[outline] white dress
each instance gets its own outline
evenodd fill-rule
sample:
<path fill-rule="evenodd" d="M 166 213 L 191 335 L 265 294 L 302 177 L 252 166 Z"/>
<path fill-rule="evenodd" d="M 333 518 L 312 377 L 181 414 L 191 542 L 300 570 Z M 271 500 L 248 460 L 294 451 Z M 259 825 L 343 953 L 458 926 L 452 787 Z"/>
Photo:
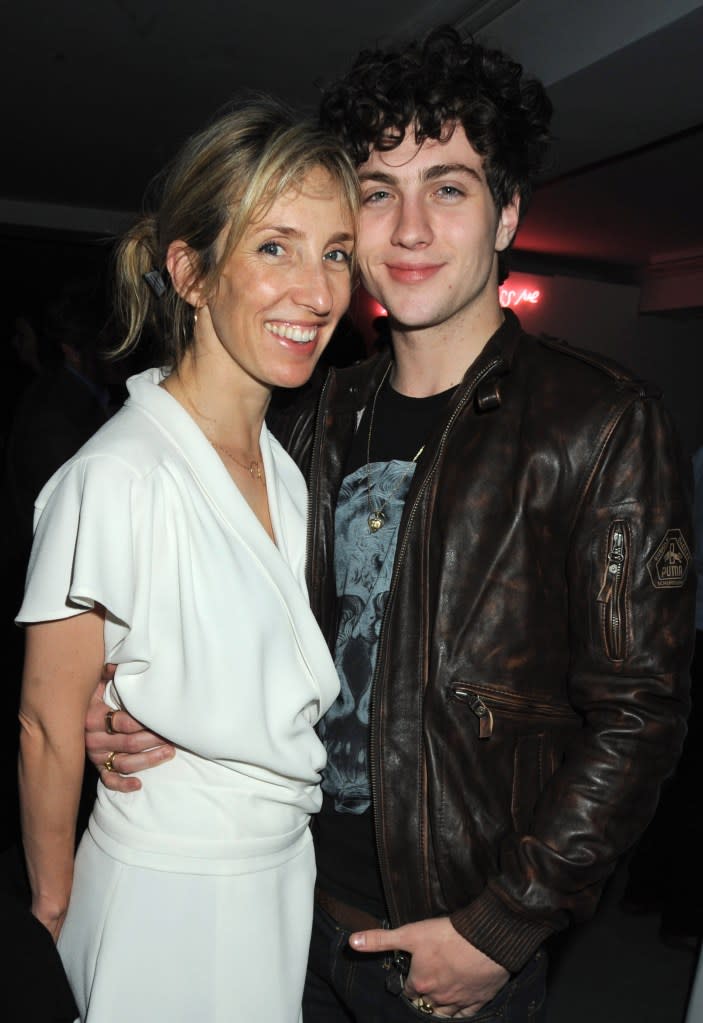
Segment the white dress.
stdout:
<path fill-rule="evenodd" d="M 182 1023 L 263 1020 L 298 1023 L 312 915 L 314 860 L 308 824 L 321 801 L 319 782 L 326 755 L 313 727 L 338 694 L 338 681 L 330 655 L 309 607 L 304 577 L 307 493 L 297 466 L 263 427 L 261 445 L 276 545 L 272 542 L 237 489 L 211 445 L 182 407 L 159 385 L 161 370 L 151 370 L 130 379 L 127 404 L 47 483 L 36 503 L 34 544 L 19 622 L 62 619 L 99 603 L 106 609 L 105 654 L 118 668 L 107 698 L 179 747 L 174 760 L 144 774 L 142 790 L 120 795 L 102 787 L 78 854 L 72 896 L 59 947 L 83 1019 L 93 1023 Z"/>

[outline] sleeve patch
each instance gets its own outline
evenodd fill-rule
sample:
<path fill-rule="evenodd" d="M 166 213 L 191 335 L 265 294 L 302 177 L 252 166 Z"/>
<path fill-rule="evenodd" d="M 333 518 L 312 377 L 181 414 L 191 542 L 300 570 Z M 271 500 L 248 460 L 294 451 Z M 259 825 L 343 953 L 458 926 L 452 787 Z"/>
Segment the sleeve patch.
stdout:
<path fill-rule="evenodd" d="M 648 570 L 653 586 L 658 589 L 679 588 L 683 586 L 688 574 L 691 561 L 691 553 L 680 529 L 669 529 L 658 545 L 654 553 L 647 563 Z"/>

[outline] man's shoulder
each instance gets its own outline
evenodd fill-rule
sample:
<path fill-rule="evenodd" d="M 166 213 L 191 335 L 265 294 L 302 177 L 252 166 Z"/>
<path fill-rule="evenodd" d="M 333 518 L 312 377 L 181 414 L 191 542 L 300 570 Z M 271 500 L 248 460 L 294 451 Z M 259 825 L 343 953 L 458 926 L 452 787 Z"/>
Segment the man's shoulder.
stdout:
<path fill-rule="evenodd" d="M 565 339 L 545 334 L 536 335 L 522 334 L 520 356 L 527 364 L 531 364 L 539 378 L 548 385 L 555 376 L 565 389 L 570 384 L 579 388 L 592 386 L 599 394 L 631 392 L 647 398 L 661 398 L 661 389 L 653 382 L 640 377 L 613 358 L 600 352 L 574 345 Z"/>

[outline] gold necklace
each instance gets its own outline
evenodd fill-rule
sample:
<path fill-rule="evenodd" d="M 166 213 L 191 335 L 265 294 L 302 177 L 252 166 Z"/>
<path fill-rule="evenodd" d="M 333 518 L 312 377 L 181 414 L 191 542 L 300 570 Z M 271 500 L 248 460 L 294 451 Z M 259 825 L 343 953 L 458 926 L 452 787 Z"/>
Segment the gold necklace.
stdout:
<path fill-rule="evenodd" d="M 210 437 L 207 432 L 203 431 L 207 439 L 215 449 L 223 453 L 233 462 L 241 468 L 249 472 L 253 480 L 260 480 L 266 487 L 266 482 L 261 463 L 259 460 L 253 459 L 247 464 L 241 462 L 229 448 L 217 442 Z M 213 422 L 213 420 L 206 416 L 196 407 L 181 384 L 180 389 L 188 405 L 198 418 L 207 422 Z"/>
<path fill-rule="evenodd" d="M 384 510 L 389 500 L 398 490 L 410 473 L 411 467 L 407 470 L 380 505 L 375 508 L 372 507 L 371 496 L 372 487 L 370 473 L 371 451 L 371 440 L 377 397 L 390 371 L 392 365 L 390 361 L 373 397 L 369 421 L 367 440 L 367 462 L 366 467 L 367 501 L 368 513 L 367 522 L 371 533 L 375 533 L 382 528 L 386 521 Z M 425 447 L 424 443 L 411 461 L 411 465 L 416 463 Z"/>
<path fill-rule="evenodd" d="M 231 459 L 235 464 L 249 472 L 252 478 L 256 480 L 261 480 L 265 483 L 261 463 L 257 460 L 252 459 L 247 466 L 235 456 L 231 450 L 208 437 L 212 446 L 223 453 Z"/>

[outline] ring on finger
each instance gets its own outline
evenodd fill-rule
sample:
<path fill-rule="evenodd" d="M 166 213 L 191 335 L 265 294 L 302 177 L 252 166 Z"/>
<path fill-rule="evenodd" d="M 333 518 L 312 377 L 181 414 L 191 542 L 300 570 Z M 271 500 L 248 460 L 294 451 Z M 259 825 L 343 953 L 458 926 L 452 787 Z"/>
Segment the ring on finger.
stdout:
<path fill-rule="evenodd" d="M 105 724 L 106 732 L 111 735 L 117 734 L 113 724 L 113 717 L 116 712 L 117 711 L 113 709 L 106 712 L 105 717 Z"/>
<path fill-rule="evenodd" d="M 434 1007 L 431 1002 L 428 1001 L 422 997 L 416 999 L 415 1004 L 419 1011 L 426 1014 L 434 1014 Z"/>
<path fill-rule="evenodd" d="M 115 770 L 114 763 L 114 759 L 117 755 L 116 751 L 114 751 L 109 753 L 103 765 L 107 772 L 112 772 Z"/>

